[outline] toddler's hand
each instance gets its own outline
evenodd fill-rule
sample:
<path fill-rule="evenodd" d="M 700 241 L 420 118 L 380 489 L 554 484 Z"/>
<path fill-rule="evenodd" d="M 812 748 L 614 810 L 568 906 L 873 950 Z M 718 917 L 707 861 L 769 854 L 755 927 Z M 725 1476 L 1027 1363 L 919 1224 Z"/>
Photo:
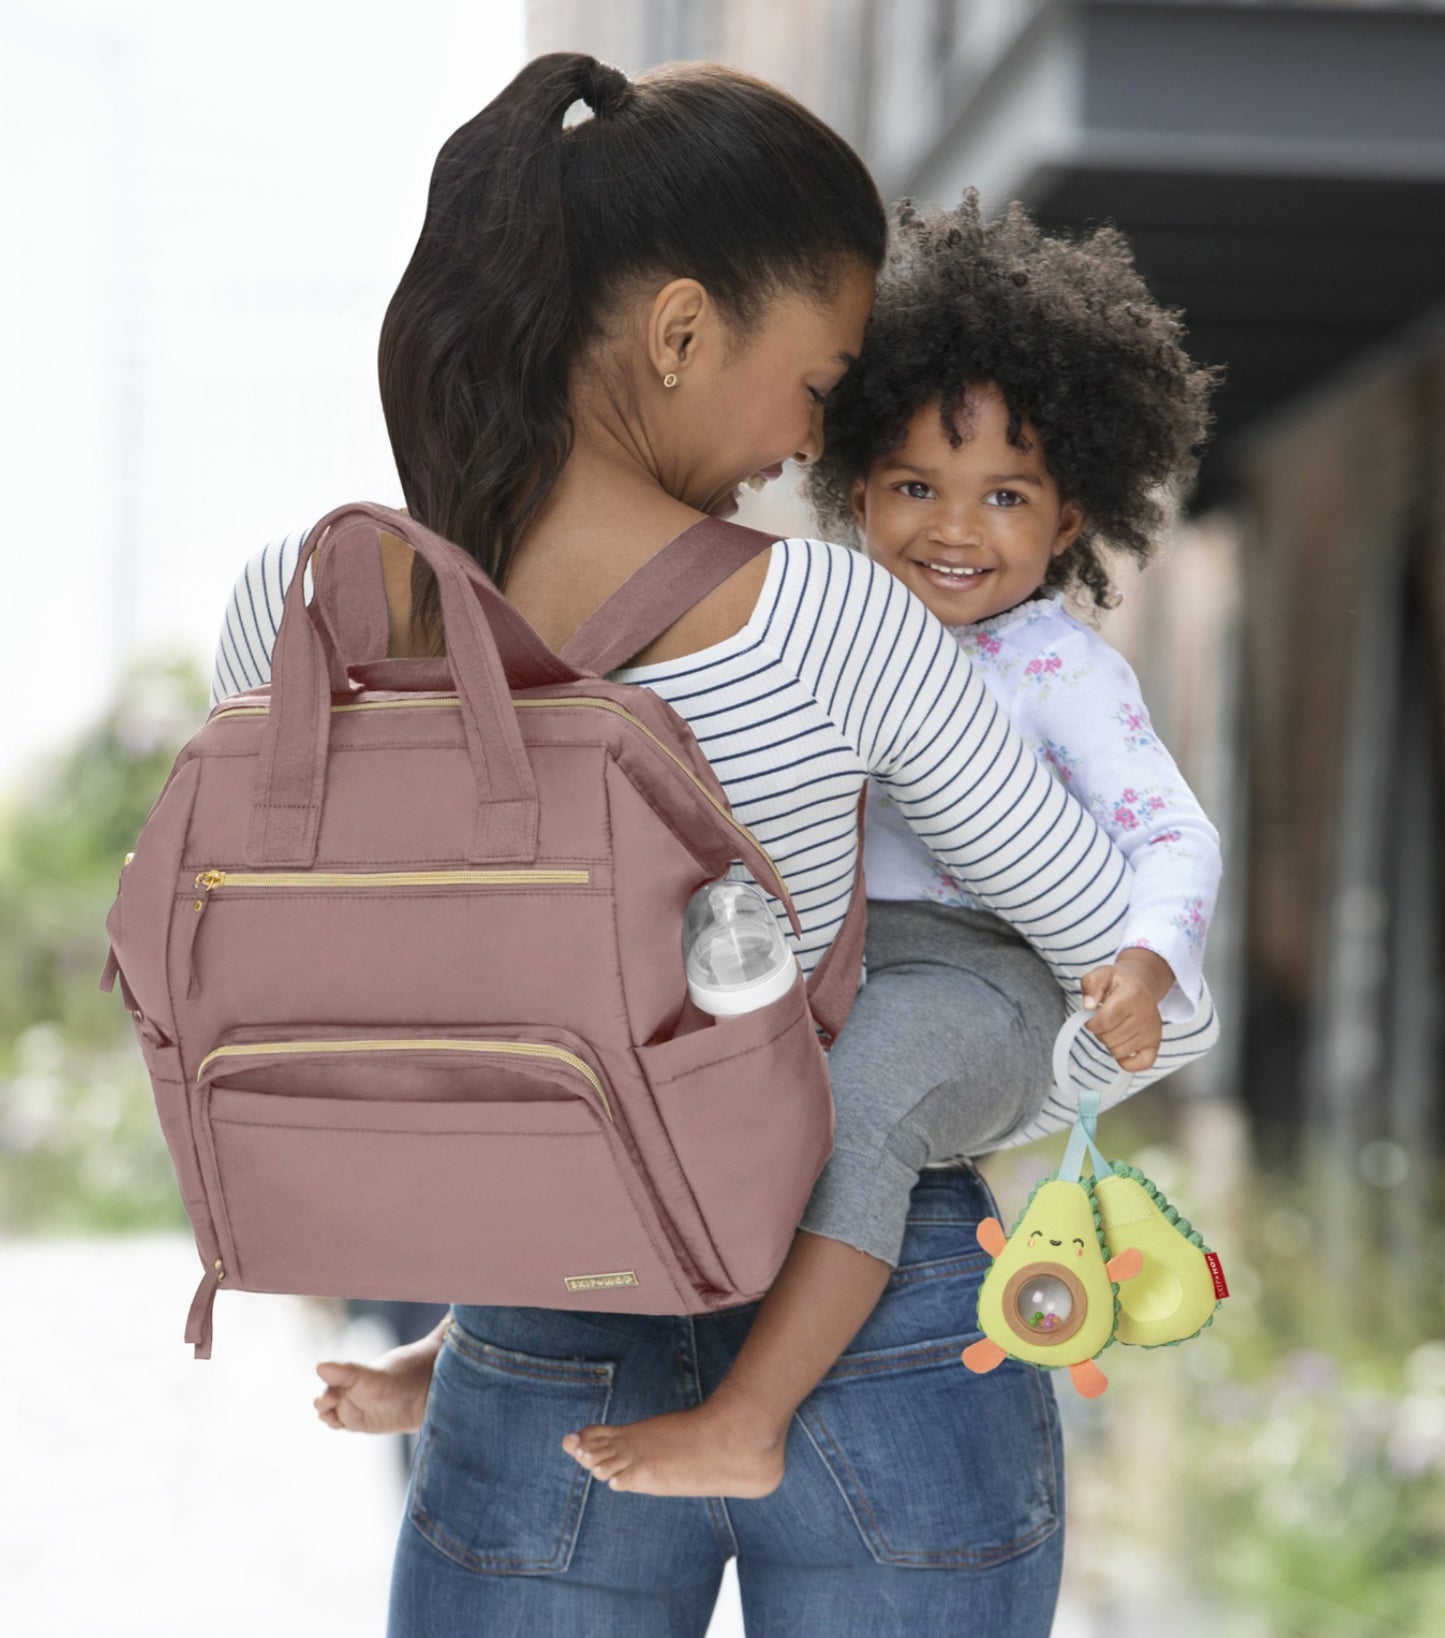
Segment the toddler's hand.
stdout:
<path fill-rule="evenodd" d="M 1155 1064 L 1163 1034 L 1158 1001 L 1174 984 L 1173 972 L 1162 958 L 1142 949 L 1125 949 L 1114 964 L 1092 969 L 1081 982 L 1085 1008 L 1096 1012 L 1086 1028 L 1104 1043 L 1121 1067 L 1132 1072 L 1144 1072 Z"/>
<path fill-rule="evenodd" d="M 437 1351 L 428 1338 L 389 1350 L 372 1367 L 351 1362 L 323 1361 L 316 1366 L 317 1373 L 329 1386 L 313 1403 L 321 1420 L 333 1428 L 372 1433 L 417 1431 L 422 1427 Z"/>

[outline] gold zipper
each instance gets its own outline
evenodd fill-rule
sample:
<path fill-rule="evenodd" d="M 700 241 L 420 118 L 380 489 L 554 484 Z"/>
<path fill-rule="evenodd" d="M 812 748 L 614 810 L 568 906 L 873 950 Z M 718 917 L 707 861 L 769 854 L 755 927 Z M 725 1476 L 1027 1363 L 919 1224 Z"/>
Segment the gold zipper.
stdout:
<path fill-rule="evenodd" d="M 365 702 L 346 704 L 332 704 L 331 712 L 436 706 L 446 706 L 458 703 L 458 695 L 438 697 Z M 231 715 L 267 714 L 267 706 L 251 706 L 223 707 L 217 707 L 208 720 Z"/>
<path fill-rule="evenodd" d="M 423 1039 L 402 1038 L 355 1041 L 316 1041 L 234 1044 L 215 1048 L 203 1058 L 197 1072 L 198 1085 L 207 1064 L 214 1058 L 232 1055 L 270 1055 L 275 1053 L 334 1052 L 388 1050 L 461 1050 L 559 1058 L 581 1073 L 595 1089 L 610 1122 L 615 1120 L 606 1092 L 594 1071 L 578 1056 L 560 1047 L 539 1043 L 459 1040 L 455 1038 Z"/>
<path fill-rule="evenodd" d="M 196 873 L 195 886 L 205 892 L 193 901 L 183 957 L 187 978 L 186 1000 L 194 999 L 197 992 L 196 945 L 200 922 L 214 890 L 230 885 L 270 887 L 383 887 L 425 885 L 524 885 L 537 883 L 586 885 L 591 881 L 588 869 L 480 869 L 380 872 L 332 872 L 298 871 L 261 872 L 209 869 Z"/>
<path fill-rule="evenodd" d="M 587 884 L 591 873 L 584 869 L 538 869 L 493 869 L 375 872 L 265 872 L 206 870 L 196 874 L 196 885 L 208 891 L 232 883 L 265 886 L 318 885 L 325 886 L 371 886 L 466 884 L 478 882 L 497 884 L 524 884 L 537 881 L 557 883 Z"/>
<path fill-rule="evenodd" d="M 748 838 L 768 862 L 776 879 L 786 887 L 785 879 L 758 837 L 727 810 L 693 771 L 635 715 L 613 701 L 593 697 L 575 696 L 549 696 L 542 698 L 512 701 L 514 707 L 544 707 L 582 705 L 601 707 L 623 717 L 647 735 L 693 782 L 724 819 L 737 831 Z M 427 699 L 367 702 L 331 706 L 332 712 L 382 709 L 404 707 L 459 704 L 459 696 L 453 695 Z M 212 719 L 226 715 L 267 714 L 267 706 L 220 708 L 212 714 Z"/>

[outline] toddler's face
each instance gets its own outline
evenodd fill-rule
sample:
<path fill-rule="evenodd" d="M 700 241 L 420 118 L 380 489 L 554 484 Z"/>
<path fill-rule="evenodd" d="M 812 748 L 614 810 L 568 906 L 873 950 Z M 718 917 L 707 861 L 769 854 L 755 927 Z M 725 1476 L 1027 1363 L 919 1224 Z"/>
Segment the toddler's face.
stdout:
<path fill-rule="evenodd" d="M 953 449 L 942 424 L 939 399 L 927 403 L 911 418 L 901 447 L 878 459 L 868 477 L 855 482 L 851 499 L 868 555 L 900 578 L 945 625 L 969 623 L 1009 609 L 1030 596 L 1042 582 L 1051 559 L 1071 545 L 1085 522 L 1079 506 L 1061 499 L 1056 482 L 1046 470 L 1038 434 L 1027 420 L 1020 430 L 1030 449 L 1021 450 L 1007 440 L 1008 410 L 1000 392 L 991 384 L 971 390 L 955 421 L 964 441 Z M 926 565 L 940 564 L 977 570 L 973 575 L 949 576 Z"/>

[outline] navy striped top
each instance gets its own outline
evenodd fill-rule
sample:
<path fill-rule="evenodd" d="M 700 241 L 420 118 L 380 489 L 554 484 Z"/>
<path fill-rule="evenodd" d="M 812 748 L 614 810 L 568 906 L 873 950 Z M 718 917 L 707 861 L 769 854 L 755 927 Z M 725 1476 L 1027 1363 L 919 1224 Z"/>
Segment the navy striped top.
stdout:
<path fill-rule="evenodd" d="M 859 551 L 815 539 L 789 538 L 773 543 L 762 592 L 746 625 L 727 639 L 681 658 L 612 670 L 609 680 L 649 687 L 687 720 L 740 821 L 754 831 L 785 878 L 803 930 L 799 941 L 775 900 L 780 923 L 806 974 L 811 972 L 839 930 L 850 901 L 857 863 L 856 809 L 861 786 L 871 774 L 943 865 L 1033 944 L 1075 1004 L 1084 973 L 1113 959 L 1123 939 L 1131 875 L 1127 862 L 1090 815 L 1039 762 L 1009 723 L 955 637 L 899 579 Z M 211 703 L 269 680 L 272 645 L 305 530 L 269 542 L 245 564 L 230 598 L 216 652 Z M 1207 989 L 1199 1013 L 1186 1024 L 1167 1025 L 1156 1066 L 1132 1078 L 1130 1094 L 1203 1052 L 1218 1035 Z M 1073 1053 L 1074 1071 L 1109 1101 L 1118 1066 L 1092 1035 L 1080 1032 Z M 1056 1098 L 1012 1142 L 1026 1141 L 1072 1120 L 1073 1107 Z M 732 876 L 753 880 L 740 860 Z"/>

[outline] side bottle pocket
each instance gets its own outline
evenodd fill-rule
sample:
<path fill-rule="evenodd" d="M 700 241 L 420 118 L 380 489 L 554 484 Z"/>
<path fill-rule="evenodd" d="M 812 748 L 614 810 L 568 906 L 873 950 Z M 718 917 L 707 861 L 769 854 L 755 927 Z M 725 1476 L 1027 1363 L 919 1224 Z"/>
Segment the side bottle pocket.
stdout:
<path fill-rule="evenodd" d="M 787 994 L 761 1008 L 734 1017 L 720 1017 L 668 1040 L 635 1048 L 658 1110 L 719 1253 L 740 1298 L 760 1296 L 770 1284 L 787 1251 L 813 1186 L 833 1147 L 834 1113 L 825 1053 L 815 1031 L 801 969 Z M 691 1009 L 683 1016 L 704 1016 Z"/>

